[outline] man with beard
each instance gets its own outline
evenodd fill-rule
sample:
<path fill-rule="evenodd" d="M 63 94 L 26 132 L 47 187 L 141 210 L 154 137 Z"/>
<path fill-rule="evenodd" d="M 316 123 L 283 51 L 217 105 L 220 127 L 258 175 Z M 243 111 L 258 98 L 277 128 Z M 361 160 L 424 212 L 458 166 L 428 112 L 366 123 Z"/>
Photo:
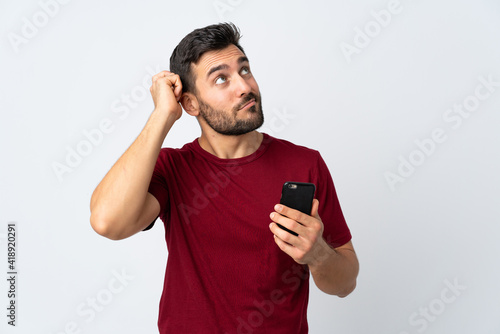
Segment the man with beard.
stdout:
<path fill-rule="evenodd" d="M 114 240 L 126 238 L 140 231 L 149 229 L 158 216 L 164 221 L 168 259 L 158 321 L 160 333 L 308 333 L 307 310 L 310 274 L 320 290 L 343 298 L 354 290 L 359 264 L 351 242 L 351 235 L 342 213 L 328 168 L 318 152 L 256 131 L 264 122 L 260 90 L 250 69 L 249 61 L 239 43 L 240 34 L 233 24 L 218 24 L 195 30 L 186 36 L 173 51 L 170 71 L 162 71 L 154 76 L 151 91 L 155 107 L 146 125 L 135 141 L 110 170 L 95 190 L 91 200 L 91 224 L 97 233 Z M 308 215 L 279 204 L 281 188 L 285 181 L 311 182 L 317 186 L 312 212 Z M 182 108 L 190 115 L 196 117 L 201 127 L 201 136 L 179 149 L 160 148 L 170 129 L 182 113 Z M 298 234 L 292 234 L 280 228 L 277 223 Z"/>

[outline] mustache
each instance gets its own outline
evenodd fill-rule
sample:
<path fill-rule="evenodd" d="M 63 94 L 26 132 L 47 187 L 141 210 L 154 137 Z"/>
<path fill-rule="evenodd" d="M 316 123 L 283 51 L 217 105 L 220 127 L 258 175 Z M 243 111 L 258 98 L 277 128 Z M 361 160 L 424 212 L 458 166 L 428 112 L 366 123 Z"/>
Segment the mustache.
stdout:
<path fill-rule="evenodd" d="M 241 102 L 235 107 L 234 111 L 236 112 L 239 110 L 250 101 L 254 99 L 256 102 L 257 104 L 260 100 L 259 96 L 255 95 L 254 93 L 250 92 L 249 94 L 245 96 Z"/>

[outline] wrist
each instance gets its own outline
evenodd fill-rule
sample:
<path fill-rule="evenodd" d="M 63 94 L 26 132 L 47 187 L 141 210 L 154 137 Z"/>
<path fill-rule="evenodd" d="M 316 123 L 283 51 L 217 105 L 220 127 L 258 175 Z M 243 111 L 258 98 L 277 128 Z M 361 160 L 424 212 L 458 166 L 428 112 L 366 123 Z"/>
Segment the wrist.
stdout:
<path fill-rule="evenodd" d="M 175 116 L 159 108 L 155 108 L 151 114 L 143 130 L 142 134 L 154 139 L 161 146 L 166 136 L 175 122 L 176 120 Z"/>
<path fill-rule="evenodd" d="M 321 239 L 316 246 L 313 254 L 312 259 L 308 265 L 311 271 L 319 270 L 329 263 L 333 257 L 337 255 L 336 251 L 322 238 Z"/>
<path fill-rule="evenodd" d="M 172 111 L 167 108 L 157 107 L 153 110 L 152 116 L 155 120 L 155 121 L 161 123 L 159 124 L 164 124 L 169 128 L 174 124 L 176 120 L 180 118 L 182 112 L 182 108 L 179 113 L 179 111 Z"/>

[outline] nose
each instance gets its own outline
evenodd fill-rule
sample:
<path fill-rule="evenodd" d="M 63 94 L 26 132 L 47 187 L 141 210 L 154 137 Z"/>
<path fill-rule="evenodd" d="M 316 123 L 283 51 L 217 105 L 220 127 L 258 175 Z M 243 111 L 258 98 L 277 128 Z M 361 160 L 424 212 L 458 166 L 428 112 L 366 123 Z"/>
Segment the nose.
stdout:
<path fill-rule="evenodd" d="M 250 93 L 252 88 L 247 80 L 241 76 L 237 76 L 235 81 L 234 79 L 233 83 L 234 87 L 236 96 L 238 97 L 242 97 L 247 94 Z"/>

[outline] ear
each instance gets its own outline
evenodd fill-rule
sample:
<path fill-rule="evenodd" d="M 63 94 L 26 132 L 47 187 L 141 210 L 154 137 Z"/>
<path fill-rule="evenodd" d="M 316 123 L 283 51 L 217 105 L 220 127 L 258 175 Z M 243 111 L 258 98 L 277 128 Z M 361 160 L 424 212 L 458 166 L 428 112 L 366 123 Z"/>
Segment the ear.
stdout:
<path fill-rule="evenodd" d="M 183 108 L 186 112 L 192 116 L 198 116 L 199 112 L 199 106 L 198 101 L 194 94 L 193 94 L 189 92 L 185 92 L 187 93 L 183 93 L 180 99 L 180 102 Z"/>

